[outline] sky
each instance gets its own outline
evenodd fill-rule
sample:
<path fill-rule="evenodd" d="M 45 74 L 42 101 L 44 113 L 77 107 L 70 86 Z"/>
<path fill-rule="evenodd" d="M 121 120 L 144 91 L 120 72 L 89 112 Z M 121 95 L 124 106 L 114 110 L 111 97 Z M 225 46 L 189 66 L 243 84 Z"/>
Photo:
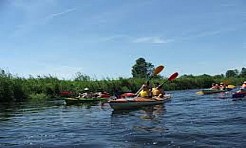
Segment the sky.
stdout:
<path fill-rule="evenodd" d="M 165 68 L 161 73 L 162 76 L 169 77 L 172 73 L 177 72 L 181 75 L 188 74 L 196 75 L 207 74 L 211 75 L 224 74 L 227 70 L 234 69 L 240 70 L 246 66 L 246 0 L 240 0 L 133 0 L 25 0 L 0 0 L 0 68 L 11 73 L 22 77 L 51 75 L 63 79 L 73 79 L 78 71 L 95 79 L 126 77 L 131 77 L 131 70 L 137 59 L 142 58 L 156 66 L 164 64 Z"/>

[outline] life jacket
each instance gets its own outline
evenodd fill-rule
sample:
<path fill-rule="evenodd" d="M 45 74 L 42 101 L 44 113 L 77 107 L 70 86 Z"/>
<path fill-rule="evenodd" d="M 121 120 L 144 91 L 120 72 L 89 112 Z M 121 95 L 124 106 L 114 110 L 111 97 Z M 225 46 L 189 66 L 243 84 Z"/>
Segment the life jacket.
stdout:
<path fill-rule="evenodd" d="M 149 97 L 149 92 L 144 90 L 141 90 L 140 93 L 140 97 Z"/>
<path fill-rule="evenodd" d="M 152 90 L 152 94 L 153 96 L 157 96 L 161 93 L 160 90 L 156 89 L 158 88 L 153 88 Z"/>

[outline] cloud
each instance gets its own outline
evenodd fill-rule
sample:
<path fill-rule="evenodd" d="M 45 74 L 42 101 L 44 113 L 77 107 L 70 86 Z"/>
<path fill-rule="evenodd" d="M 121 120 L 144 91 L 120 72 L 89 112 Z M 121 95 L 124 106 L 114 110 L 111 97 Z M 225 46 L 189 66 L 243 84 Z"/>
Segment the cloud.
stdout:
<path fill-rule="evenodd" d="M 163 39 L 160 37 L 141 37 L 139 38 L 138 38 L 132 41 L 135 43 L 143 43 L 158 44 L 164 44 L 169 43 L 175 40 L 169 39 Z"/>
<path fill-rule="evenodd" d="M 32 16 L 32 11 L 29 11 L 31 12 L 26 15 L 30 16 L 27 18 L 31 18 L 33 19 L 28 19 L 23 22 L 25 23 L 17 24 L 15 28 L 15 29 L 12 34 L 11 37 L 19 37 L 24 35 L 22 34 L 26 34 L 43 25 L 45 25 L 50 21 L 57 17 L 62 16 L 77 10 L 74 8 L 70 8 L 72 9 L 67 9 L 61 12 L 51 14 L 45 17 L 40 17 L 39 15 L 35 16 L 37 15 Z M 40 12 L 41 14 L 41 11 Z"/>
<path fill-rule="evenodd" d="M 220 35 L 224 33 L 235 31 L 237 30 L 236 26 L 235 28 L 225 28 L 214 30 L 202 31 L 195 33 L 196 32 L 192 33 L 191 33 L 177 39 L 178 40 L 190 40 L 200 38 L 212 36 Z"/>
<path fill-rule="evenodd" d="M 237 4 L 233 3 L 224 3 L 220 5 L 223 7 L 234 7 L 239 6 Z"/>
<path fill-rule="evenodd" d="M 130 38 L 128 35 L 124 35 L 118 34 L 120 35 L 115 35 L 104 37 L 103 36 L 100 40 L 104 42 L 111 41 L 115 41 L 119 40 L 123 41 L 121 40 L 126 40 Z"/>
<path fill-rule="evenodd" d="M 68 9 L 64 11 L 56 13 L 51 14 L 44 19 L 50 20 L 56 17 L 65 15 L 71 12 L 76 11 L 76 9 L 74 8 L 70 9 Z"/>

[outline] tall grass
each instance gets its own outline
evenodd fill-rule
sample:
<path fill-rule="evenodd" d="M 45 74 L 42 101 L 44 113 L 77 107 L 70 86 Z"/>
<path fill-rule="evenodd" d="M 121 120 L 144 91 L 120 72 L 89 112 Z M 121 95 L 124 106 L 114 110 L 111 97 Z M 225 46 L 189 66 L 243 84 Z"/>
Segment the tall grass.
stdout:
<path fill-rule="evenodd" d="M 102 80 L 91 80 L 88 76 L 84 77 L 80 75 L 80 79 L 76 78 L 73 80 L 61 80 L 56 77 L 50 76 L 39 76 L 36 78 L 30 76 L 29 78 L 22 78 L 17 76 L 13 76 L 11 73 L 6 73 L 2 70 L 0 74 L 0 102 L 21 101 L 30 100 L 28 99 L 40 100 L 50 98 L 54 98 L 59 97 L 60 92 L 65 91 L 71 91 L 77 94 L 82 91 L 85 87 L 89 88 L 91 92 L 102 91 L 106 91 L 113 95 L 117 95 L 126 92 L 136 92 L 140 88 L 142 84 L 146 82 L 146 79 L 136 78 L 127 78 L 109 79 L 109 78 Z M 182 76 L 178 78 L 171 82 L 164 78 L 152 78 L 151 83 L 159 82 L 160 83 L 165 82 L 163 86 L 165 90 L 179 90 L 199 88 L 209 88 L 211 85 L 211 83 L 227 82 L 228 84 L 239 85 L 245 80 L 245 78 L 239 77 L 223 78 L 225 77 L 215 77 L 206 75 L 198 76 Z"/>

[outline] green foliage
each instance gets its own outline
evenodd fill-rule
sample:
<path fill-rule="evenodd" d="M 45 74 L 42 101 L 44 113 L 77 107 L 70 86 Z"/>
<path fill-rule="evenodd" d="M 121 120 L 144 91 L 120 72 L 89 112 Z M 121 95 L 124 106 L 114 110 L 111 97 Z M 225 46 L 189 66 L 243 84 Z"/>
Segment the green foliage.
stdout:
<path fill-rule="evenodd" d="M 45 93 L 41 93 L 39 94 L 31 94 L 27 97 L 31 100 L 34 101 L 38 101 L 47 100 L 49 98 Z"/>
<path fill-rule="evenodd" d="M 231 77 L 235 77 L 238 76 L 239 73 L 237 69 L 233 70 L 229 70 L 226 72 L 226 76 L 227 78 Z"/>
<path fill-rule="evenodd" d="M 136 60 L 136 64 L 134 66 L 133 64 L 132 70 L 132 74 L 133 78 L 146 78 L 146 76 L 150 75 L 154 68 L 154 66 L 150 63 L 146 62 L 144 58 L 139 58 Z"/>
<path fill-rule="evenodd" d="M 107 91 L 112 95 L 118 95 L 127 92 L 137 92 L 142 84 L 146 82 L 147 78 L 143 77 L 124 78 L 112 79 L 108 78 L 101 80 L 92 80 L 89 76 L 78 74 L 74 80 L 59 80 L 58 78 L 51 76 L 39 76 L 35 78 L 31 76 L 28 78 L 22 78 L 15 76 L 0 69 L 0 102 L 4 102 L 34 100 L 44 100 L 59 97 L 61 91 L 69 91 L 74 92 L 75 95 L 79 93 L 79 92 L 83 92 L 85 87 L 88 87 L 91 92 L 103 91 Z M 163 86 L 164 90 L 177 90 L 194 89 L 207 88 L 211 87 L 211 83 L 218 83 L 222 82 L 226 84 L 241 85 L 246 79 L 245 75 L 246 69 L 242 67 L 242 71 L 240 73 L 234 70 L 232 70 L 234 74 L 226 74 L 226 78 L 223 74 L 219 75 L 212 76 L 205 74 L 199 76 L 187 75 L 183 75 L 171 82 L 166 79 L 168 78 L 159 77 L 155 77 L 150 80 L 151 84 L 157 82 L 161 83 L 165 82 Z"/>
<path fill-rule="evenodd" d="M 246 78 L 246 68 L 243 67 L 241 71 L 239 76 L 242 77 Z"/>

